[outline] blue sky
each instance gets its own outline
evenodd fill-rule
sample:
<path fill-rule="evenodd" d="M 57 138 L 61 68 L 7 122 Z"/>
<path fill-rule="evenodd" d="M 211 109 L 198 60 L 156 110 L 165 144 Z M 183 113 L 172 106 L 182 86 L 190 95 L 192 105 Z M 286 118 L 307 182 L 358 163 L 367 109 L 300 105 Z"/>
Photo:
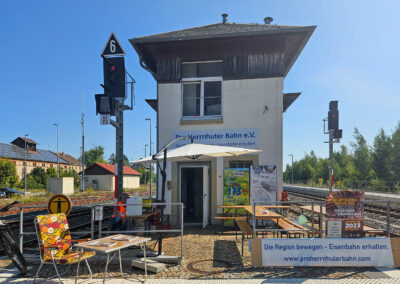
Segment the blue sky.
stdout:
<path fill-rule="evenodd" d="M 342 144 L 349 145 L 354 127 L 358 127 L 370 144 L 381 126 L 390 133 L 400 119 L 399 108 L 400 99 L 397 92 L 400 88 L 397 70 L 400 60 L 398 49 L 400 45 L 398 12 L 400 8 L 399 1 L 204 1 L 5 1 L 0 1 L 0 52 L 2 56 L 0 72 L 0 103 L 1 109 L 0 142 L 8 143 L 17 137 L 29 133 L 29 137 L 37 141 L 43 149 L 56 150 L 56 128 L 51 124 L 58 122 L 60 127 L 60 150 L 78 157 L 80 152 L 80 120 L 83 93 L 86 118 L 86 149 L 100 144 L 105 147 L 106 158 L 115 151 L 115 129 L 111 126 L 101 126 L 95 112 L 94 94 L 102 92 L 102 60 L 99 55 L 111 31 L 115 32 L 126 52 L 126 67 L 135 79 L 136 106 L 134 111 L 125 111 L 125 128 L 124 151 L 129 159 L 136 159 L 143 156 L 144 144 L 148 143 L 149 123 L 143 119 L 151 117 L 155 126 L 155 112 L 145 103 L 144 98 L 156 98 L 156 84 L 151 75 L 140 67 L 137 56 L 127 39 L 135 37 L 220 22 L 222 13 L 229 13 L 228 22 L 253 23 L 262 23 L 265 16 L 274 17 L 274 24 L 291 25 L 317 25 L 317 28 L 285 80 L 285 92 L 302 91 L 302 96 L 284 113 L 284 165 L 290 160 L 289 154 L 294 154 L 295 161 L 313 149 L 320 156 L 327 156 L 328 146 L 323 143 L 327 138 L 322 132 L 322 120 L 327 114 L 329 100 L 339 100 L 340 126 L 344 130 Z"/>

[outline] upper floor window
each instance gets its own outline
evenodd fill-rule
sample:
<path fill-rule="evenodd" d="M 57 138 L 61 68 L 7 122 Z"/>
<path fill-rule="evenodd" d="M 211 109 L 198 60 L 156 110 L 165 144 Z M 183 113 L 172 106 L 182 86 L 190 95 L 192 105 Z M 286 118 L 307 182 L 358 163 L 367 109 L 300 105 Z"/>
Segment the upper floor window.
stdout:
<path fill-rule="evenodd" d="M 221 108 L 222 84 L 222 62 L 204 62 L 200 63 L 182 63 L 182 113 L 183 117 L 201 117 L 220 116 L 222 115 Z"/>
<path fill-rule="evenodd" d="M 251 165 L 252 167 L 252 161 L 242 161 L 238 160 L 236 161 L 230 161 L 229 164 L 229 168 L 250 168 Z"/>

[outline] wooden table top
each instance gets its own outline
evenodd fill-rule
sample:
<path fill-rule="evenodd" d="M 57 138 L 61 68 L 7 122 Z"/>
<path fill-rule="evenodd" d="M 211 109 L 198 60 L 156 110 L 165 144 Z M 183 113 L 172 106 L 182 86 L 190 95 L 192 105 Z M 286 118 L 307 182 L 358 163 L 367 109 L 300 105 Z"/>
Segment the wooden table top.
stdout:
<path fill-rule="evenodd" d="M 74 245 L 74 247 L 83 249 L 88 250 L 92 250 L 98 252 L 104 253 L 108 253 L 125 248 L 135 245 L 140 245 L 138 244 L 144 243 L 151 240 L 151 238 L 136 237 L 133 239 L 128 241 L 124 241 L 112 240 L 115 238 L 120 236 L 123 237 L 133 237 L 128 235 L 118 234 L 119 235 L 114 235 L 98 239 L 85 242 Z M 90 245 L 95 243 L 97 242 L 111 242 L 116 243 L 110 246 L 106 246 Z"/>
<path fill-rule="evenodd" d="M 312 206 L 310 205 L 306 205 L 304 206 L 300 206 L 298 207 L 304 210 L 312 211 Z M 320 205 L 314 205 L 314 213 L 315 213 L 319 214 L 320 212 Z M 322 214 L 325 215 L 326 213 L 326 208 L 324 205 L 322 208 Z"/>
<path fill-rule="evenodd" d="M 255 215 L 256 219 L 278 219 L 283 218 L 283 216 L 279 214 L 267 209 L 271 209 L 269 207 L 265 206 L 256 206 L 255 209 Z M 252 215 L 253 215 L 253 206 L 245 206 L 244 209 L 249 213 Z"/>
<path fill-rule="evenodd" d="M 125 216 L 126 221 L 127 220 L 142 219 L 146 219 L 153 215 L 154 215 L 158 212 L 154 211 L 152 212 L 146 212 L 141 214 L 143 215 L 133 216 L 127 216 L 129 215 Z"/>

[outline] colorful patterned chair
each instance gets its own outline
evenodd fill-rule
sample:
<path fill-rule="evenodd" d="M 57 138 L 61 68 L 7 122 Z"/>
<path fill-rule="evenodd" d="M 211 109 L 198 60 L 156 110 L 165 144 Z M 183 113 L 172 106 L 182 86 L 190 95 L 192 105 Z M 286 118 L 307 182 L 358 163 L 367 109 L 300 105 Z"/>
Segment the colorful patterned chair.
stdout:
<path fill-rule="evenodd" d="M 73 250 L 72 244 L 88 240 L 78 240 L 72 241 L 66 216 L 64 213 L 57 214 L 41 215 L 36 217 L 34 221 L 40 249 L 40 255 L 41 263 L 34 279 L 34 283 L 41 269 L 44 264 L 52 264 L 54 267 L 60 283 L 62 283 L 59 272 L 56 265 L 71 265 L 79 262 L 79 260 L 85 260 L 92 279 L 92 273 L 87 259 L 94 256 L 96 252 L 88 251 L 79 251 Z M 79 264 L 76 273 L 78 276 L 79 268 Z"/>

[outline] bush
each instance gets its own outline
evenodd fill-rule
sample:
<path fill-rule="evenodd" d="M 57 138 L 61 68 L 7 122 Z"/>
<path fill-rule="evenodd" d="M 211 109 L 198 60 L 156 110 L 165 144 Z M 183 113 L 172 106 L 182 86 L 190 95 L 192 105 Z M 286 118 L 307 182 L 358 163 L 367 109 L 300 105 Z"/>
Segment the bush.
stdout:
<path fill-rule="evenodd" d="M 12 161 L 8 159 L 0 159 L 0 187 L 14 187 L 18 182 L 18 176 L 16 171 L 16 167 Z"/>

